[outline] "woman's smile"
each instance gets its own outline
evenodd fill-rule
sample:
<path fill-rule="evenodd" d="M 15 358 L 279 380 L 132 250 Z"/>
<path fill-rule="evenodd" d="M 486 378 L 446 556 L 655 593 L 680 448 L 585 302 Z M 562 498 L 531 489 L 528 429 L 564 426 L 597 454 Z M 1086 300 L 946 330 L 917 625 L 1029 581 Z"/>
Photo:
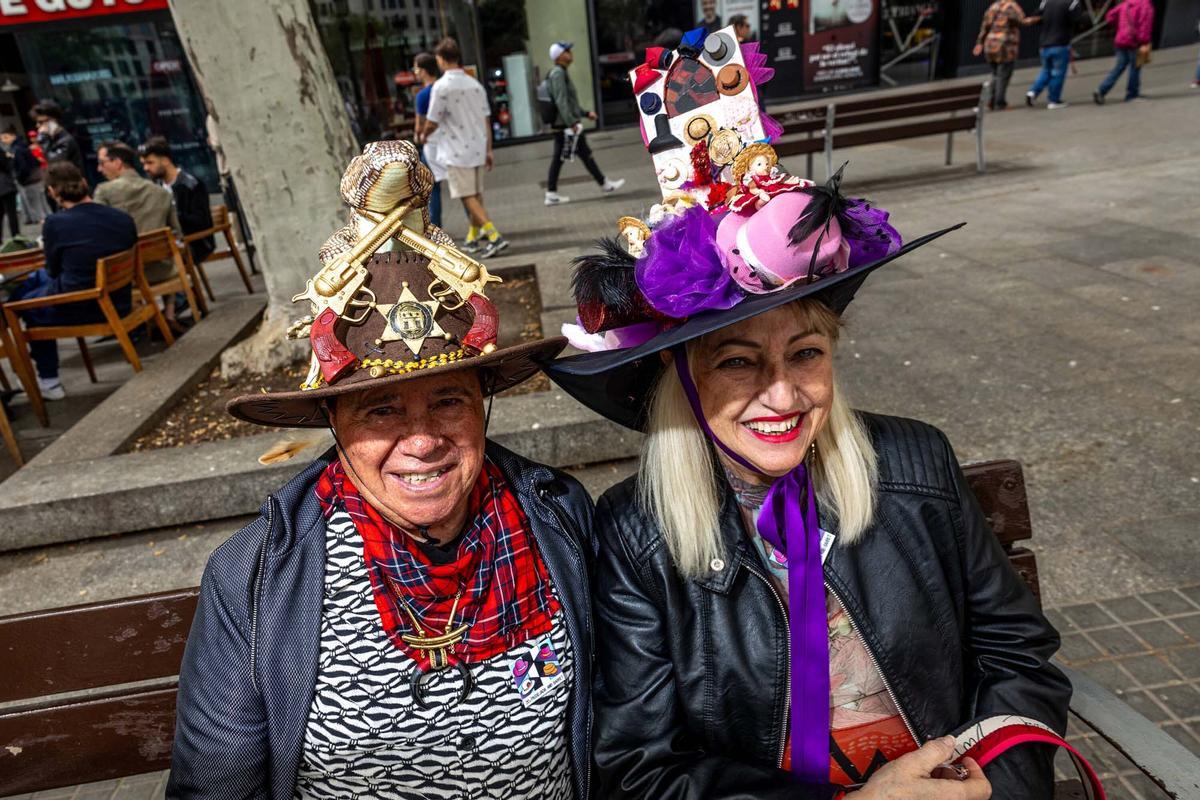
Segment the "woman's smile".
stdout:
<path fill-rule="evenodd" d="M 793 441 L 801 435 L 804 416 L 803 412 L 796 412 L 789 415 L 764 416 L 743 421 L 742 425 L 754 436 L 762 441 L 770 443 L 785 443 Z"/>

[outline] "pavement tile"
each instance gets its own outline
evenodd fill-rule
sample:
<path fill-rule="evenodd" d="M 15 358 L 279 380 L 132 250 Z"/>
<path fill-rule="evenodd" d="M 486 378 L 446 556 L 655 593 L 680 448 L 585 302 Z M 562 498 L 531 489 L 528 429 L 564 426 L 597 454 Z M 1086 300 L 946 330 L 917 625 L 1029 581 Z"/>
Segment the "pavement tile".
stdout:
<path fill-rule="evenodd" d="M 1095 603 L 1085 603 L 1066 607 L 1061 609 L 1062 613 L 1075 622 L 1078 627 L 1083 630 L 1088 630 L 1100 627 L 1114 626 L 1117 622 L 1105 610 Z"/>
<path fill-rule="evenodd" d="M 1078 630 L 1078 627 L 1071 620 L 1054 608 L 1049 608 L 1044 610 L 1044 614 L 1050 622 L 1060 634 L 1070 633 Z"/>
<path fill-rule="evenodd" d="M 1134 624 L 1130 626 L 1131 631 L 1155 649 L 1188 643 L 1187 638 L 1167 622 L 1158 620 Z"/>
<path fill-rule="evenodd" d="M 1174 685 L 1151 690 L 1159 700 L 1171 710 L 1174 715 L 1182 720 L 1200 719 L 1200 690 L 1194 685 L 1186 684 Z"/>
<path fill-rule="evenodd" d="M 1093 630 L 1087 634 L 1103 652 L 1109 655 L 1125 655 L 1135 653 L 1144 652 L 1147 648 L 1127 631 L 1119 628 Z"/>
<path fill-rule="evenodd" d="M 1179 671 L 1172 667 L 1170 659 L 1164 653 L 1153 653 L 1145 655 L 1132 656 L 1121 660 L 1120 664 L 1137 682 L 1138 686 L 1154 686 L 1183 679 Z M 1089 667 L 1088 672 L 1090 677 L 1093 673 L 1093 668 Z"/>
<path fill-rule="evenodd" d="M 1166 797 L 1162 791 L 1148 778 L 1144 775 L 1140 773 L 1134 773 L 1123 777 L 1134 793 L 1136 793 L 1130 796 L 1142 800 L 1158 800 Z"/>
<path fill-rule="evenodd" d="M 1068 634 L 1063 636 L 1059 654 L 1064 661 L 1071 665 L 1079 665 L 1097 658 L 1101 655 L 1100 651 L 1080 634 Z"/>
<path fill-rule="evenodd" d="M 1161 705 L 1152 692 L 1138 691 L 1132 691 L 1125 694 L 1121 697 L 1129 706 L 1152 722 L 1159 723 L 1173 719 L 1170 715 Z"/>
<path fill-rule="evenodd" d="M 1121 669 L 1127 664 L 1127 659 L 1120 660 L 1108 660 L 1098 661 L 1088 664 L 1084 669 L 1087 675 L 1101 685 L 1115 694 L 1120 695 L 1138 685 L 1146 685 Z M 1175 678 L 1174 673 L 1170 675 Z"/>
<path fill-rule="evenodd" d="M 1176 625 L 1194 642 L 1200 643 L 1200 614 L 1195 614 L 1191 615 L 1178 617 L 1172 619 L 1172 623 Z"/>
<path fill-rule="evenodd" d="M 1179 671 L 1184 677 L 1190 680 L 1200 680 L 1200 645 L 1173 649 L 1166 653 L 1166 657 L 1173 667 Z"/>
<path fill-rule="evenodd" d="M 1162 615 L 1168 615 L 1195 613 L 1200 610 L 1191 600 L 1179 592 L 1172 590 L 1168 591 L 1154 592 L 1143 595 L 1141 599 Z"/>
<path fill-rule="evenodd" d="M 1200 608 L 1200 585 L 1195 585 L 1182 588 L 1179 591 L 1187 597 Z"/>
<path fill-rule="evenodd" d="M 1149 619 L 1155 616 L 1155 612 L 1148 606 L 1140 600 L 1139 596 L 1135 595 L 1105 600 L 1100 603 L 1108 612 L 1123 622 L 1130 623 Z"/>

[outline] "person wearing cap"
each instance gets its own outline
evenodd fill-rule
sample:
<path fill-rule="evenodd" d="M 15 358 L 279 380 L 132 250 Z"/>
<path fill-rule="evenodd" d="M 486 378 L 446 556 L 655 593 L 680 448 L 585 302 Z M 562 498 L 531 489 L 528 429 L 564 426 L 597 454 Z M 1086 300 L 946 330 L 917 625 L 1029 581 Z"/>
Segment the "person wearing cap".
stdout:
<path fill-rule="evenodd" d="M 620 189 L 625 183 L 625 179 L 609 180 L 595 161 L 583 130 L 582 120 L 586 118 L 593 121 L 597 119 L 596 112 L 583 110 L 579 102 L 576 90 L 567 70 L 573 61 L 572 42 L 559 41 L 552 44 L 548 52 L 553 65 L 547 77 L 547 84 L 555 112 L 553 126 L 555 130 L 554 151 L 550 165 L 544 202 L 547 206 L 558 205 L 569 202 L 570 198 L 557 192 L 558 181 L 564 158 L 570 158 L 572 153 L 579 157 L 604 194 L 610 194 Z"/>
<path fill-rule="evenodd" d="M 1050 800 L 1054 789 L 1053 752 L 1039 744 L 999 747 L 1019 741 L 1063 745 L 1071 684 L 1051 662 L 1060 640 L 989 528 L 944 434 L 922 422 L 854 410 L 841 387 L 834 359 L 846 307 L 871 273 L 950 230 L 903 243 L 886 210 L 841 194 L 841 169 L 824 186 L 788 178 L 752 119 L 745 132 L 715 131 L 650 156 L 689 154 L 692 167 L 686 175 L 659 175 L 664 196 L 691 198 L 645 226 L 649 234 L 610 240 L 574 262 L 578 322 L 563 329 L 582 352 L 558 360 L 546 369 L 558 386 L 600 415 L 645 434 L 638 472 L 601 495 L 593 522 L 599 546 L 593 589 L 596 636 L 596 794 L 614 799 L 829 800 L 857 787 L 855 800 Z M 743 206 L 732 191 L 746 162 L 764 161 L 772 191 Z M 718 98 L 701 108 L 718 119 L 727 111 Z M 688 34 L 675 58 L 691 58 Z M 616 228 L 623 234 L 638 227 L 625 217 Z"/>
<path fill-rule="evenodd" d="M 563 339 L 497 344 L 498 314 L 485 293 L 494 279 L 426 220 L 424 205 L 433 179 L 411 142 L 371 142 L 348 168 L 341 187 L 353 219 L 320 250 L 323 267 L 302 294 L 314 312 L 291 330 L 313 344 L 313 368 L 300 390 L 239 397 L 228 405 L 233 416 L 260 425 L 329 430 L 335 445 L 267 498 L 258 517 L 214 552 L 207 566 L 180 673 L 176 734 L 167 798 L 404 798 L 439 796 L 587 799 L 590 775 L 591 617 L 587 569 L 593 558 L 590 499 L 580 485 L 565 474 L 523 458 L 487 439 L 487 398 L 530 377 L 564 346 Z"/>

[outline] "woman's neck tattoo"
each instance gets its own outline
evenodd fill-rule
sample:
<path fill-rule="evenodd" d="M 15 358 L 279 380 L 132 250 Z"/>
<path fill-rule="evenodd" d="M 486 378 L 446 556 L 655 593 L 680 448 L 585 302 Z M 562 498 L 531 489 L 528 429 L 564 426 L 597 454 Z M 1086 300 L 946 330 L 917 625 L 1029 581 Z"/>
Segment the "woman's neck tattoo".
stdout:
<path fill-rule="evenodd" d="M 736 500 L 742 507 L 756 511 L 763 506 L 770 486 L 749 482 L 739 477 L 726 466 L 725 473 L 730 485 L 734 492 Z"/>

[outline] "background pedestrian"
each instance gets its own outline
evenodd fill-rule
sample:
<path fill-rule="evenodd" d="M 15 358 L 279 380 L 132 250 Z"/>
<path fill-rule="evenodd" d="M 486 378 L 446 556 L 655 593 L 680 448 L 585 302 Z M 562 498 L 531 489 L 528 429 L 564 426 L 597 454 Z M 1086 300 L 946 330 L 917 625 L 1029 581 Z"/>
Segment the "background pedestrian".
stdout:
<path fill-rule="evenodd" d="M 55 101 L 43 100 L 34 106 L 31 113 L 38 132 L 38 141 L 48 162 L 68 161 L 75 165 L 82 175 L 85 171 L 82 153 L 76 140 L 61 124 L 64 114 L 63 109 Z"/>
<path fill-rule="evenodd" d="M 984 14 L 976 44 L 972 53 L 977 57 L 982 54 L 990 65 L 992 75 L 988 105 L 989 110 L 1002 110 L 1007 108 L 1006 92 L 1015 66 L 1020 44 L 1020 26 L 1035 24 L 1039 18 L 1026 15 L 1016 0 L 995 0 Z"/>
<path fill-rule="evenodd" d="M 1116 63 L 1093 94 L 1093 100 L 1098 105 L 1104 105 L 1105 97 L 1128 67 L 1128 73 L 1125 100 L 1130 101 L 1140 96 L 1140 69 L 1149 59 L 1154 17 L 1154 10 L 1151 0 L 1125 0 L 1107 12 L 1105 21 L 1115 29 L 1114 44 L 1116 51 Z"/>
<path fill-rule="evenodd" d="M 487 258 L 509 247 L 508 243 L 500 234 L 491 221 L 483 201 L 484 172 L 492 170 L 493 160 L 490 109 L 483 86 L 461 68 L 461 50 L 454 39 L 447 37 L 434 49 L 437 63 L 443 74 L 434 82 L 425 127 L 427 140 L 434 143 L 438 159 L 446 169 L 451 197 L 461 200 L 470 222 L 465 250 Z"/>
<path fill-rule="evenodd" d="M 10 152 L 18 191 L 27 224 L 40 225 L 50 212 L 46 199 L 42 165 L 34 155 L 26 141 L 13 125 L 0 134 L 0 143 Z"/>
<path fill-rule="evenodd" d="M 213 226 L 208 189 L 199 178 L 180 168 L 174 163 L 168 141 L 163 136 L 153 136 L 139 147 L 139 154 L 143 168 L 149 177 L 170 190 L 173 196 L 175 210 L 180 227 L 185 235 L 209 229 Z M 194 263 L 200 264 L 216 249 L 214 237 L 209 236 L 189 243 L 189 247 Z"/>
<path fill-rule="evenodd" d="M 1069 105 L 1061 99 L 1071 56 L 1070 44 L 1075 26 L 1083 11 L 1081 0 L 1042 0 L 1038 12 L 1041 25 L 1039 44 L 1042 69 L 1026 94 L 1026 105 L 1032 106 L 1042 91 L 1048 88 L 1048 110 L 1060 109 Z"/>
<path fill-rule="evenodd" d="M 437 60 L 433 54 L 422 52 L 414 58 L 413 73 L 422 86 L 415 96 L 415 114 L 414 137 L 421 150 L 421 159 L 430 169 L 433 174 L 435 183 L 431 191 L 428 205 L 431 224 L 442 228 L 441 210 L 441 182 L 446 179 L 446 169 L 436 160 L 436 145 L 427 142 L 426 124 L 432 93 L 432 86 L 441 75 Z"/>
<path fill-rule="evenodd" d="M 570 198 L 557 194 L 557 185 L 564 157 L 569 159 L 572 153 L 580 158 L 589 172 L 605 194 L 610 194 L 623 186 L 626 180 L 609 181 L 594 160 L 583 129 L 582 119 L 596 120 L 596 112 L 583 110 L 567 69 L 573 61 L 572 42 L 558 41 L 550 46 L 549 55 L 554 64 L 547 77 L 547 84 L 551 100 L 555 108 L 555 136 L 554 153 L 550 164 L 544 203 L 548 206 L 569 202 Z"/>
<path fill-rule="evenodd" d="M 20 223 L 18 215 L 17 202 L 18 194 L 13 159 L 7 149 L 0 148 L 0 217 L 7 219 L 11 237 L 16 239 L 20 234 Z M 0 227 L 0 241 L 3 241 L 3 229 Z"/>

